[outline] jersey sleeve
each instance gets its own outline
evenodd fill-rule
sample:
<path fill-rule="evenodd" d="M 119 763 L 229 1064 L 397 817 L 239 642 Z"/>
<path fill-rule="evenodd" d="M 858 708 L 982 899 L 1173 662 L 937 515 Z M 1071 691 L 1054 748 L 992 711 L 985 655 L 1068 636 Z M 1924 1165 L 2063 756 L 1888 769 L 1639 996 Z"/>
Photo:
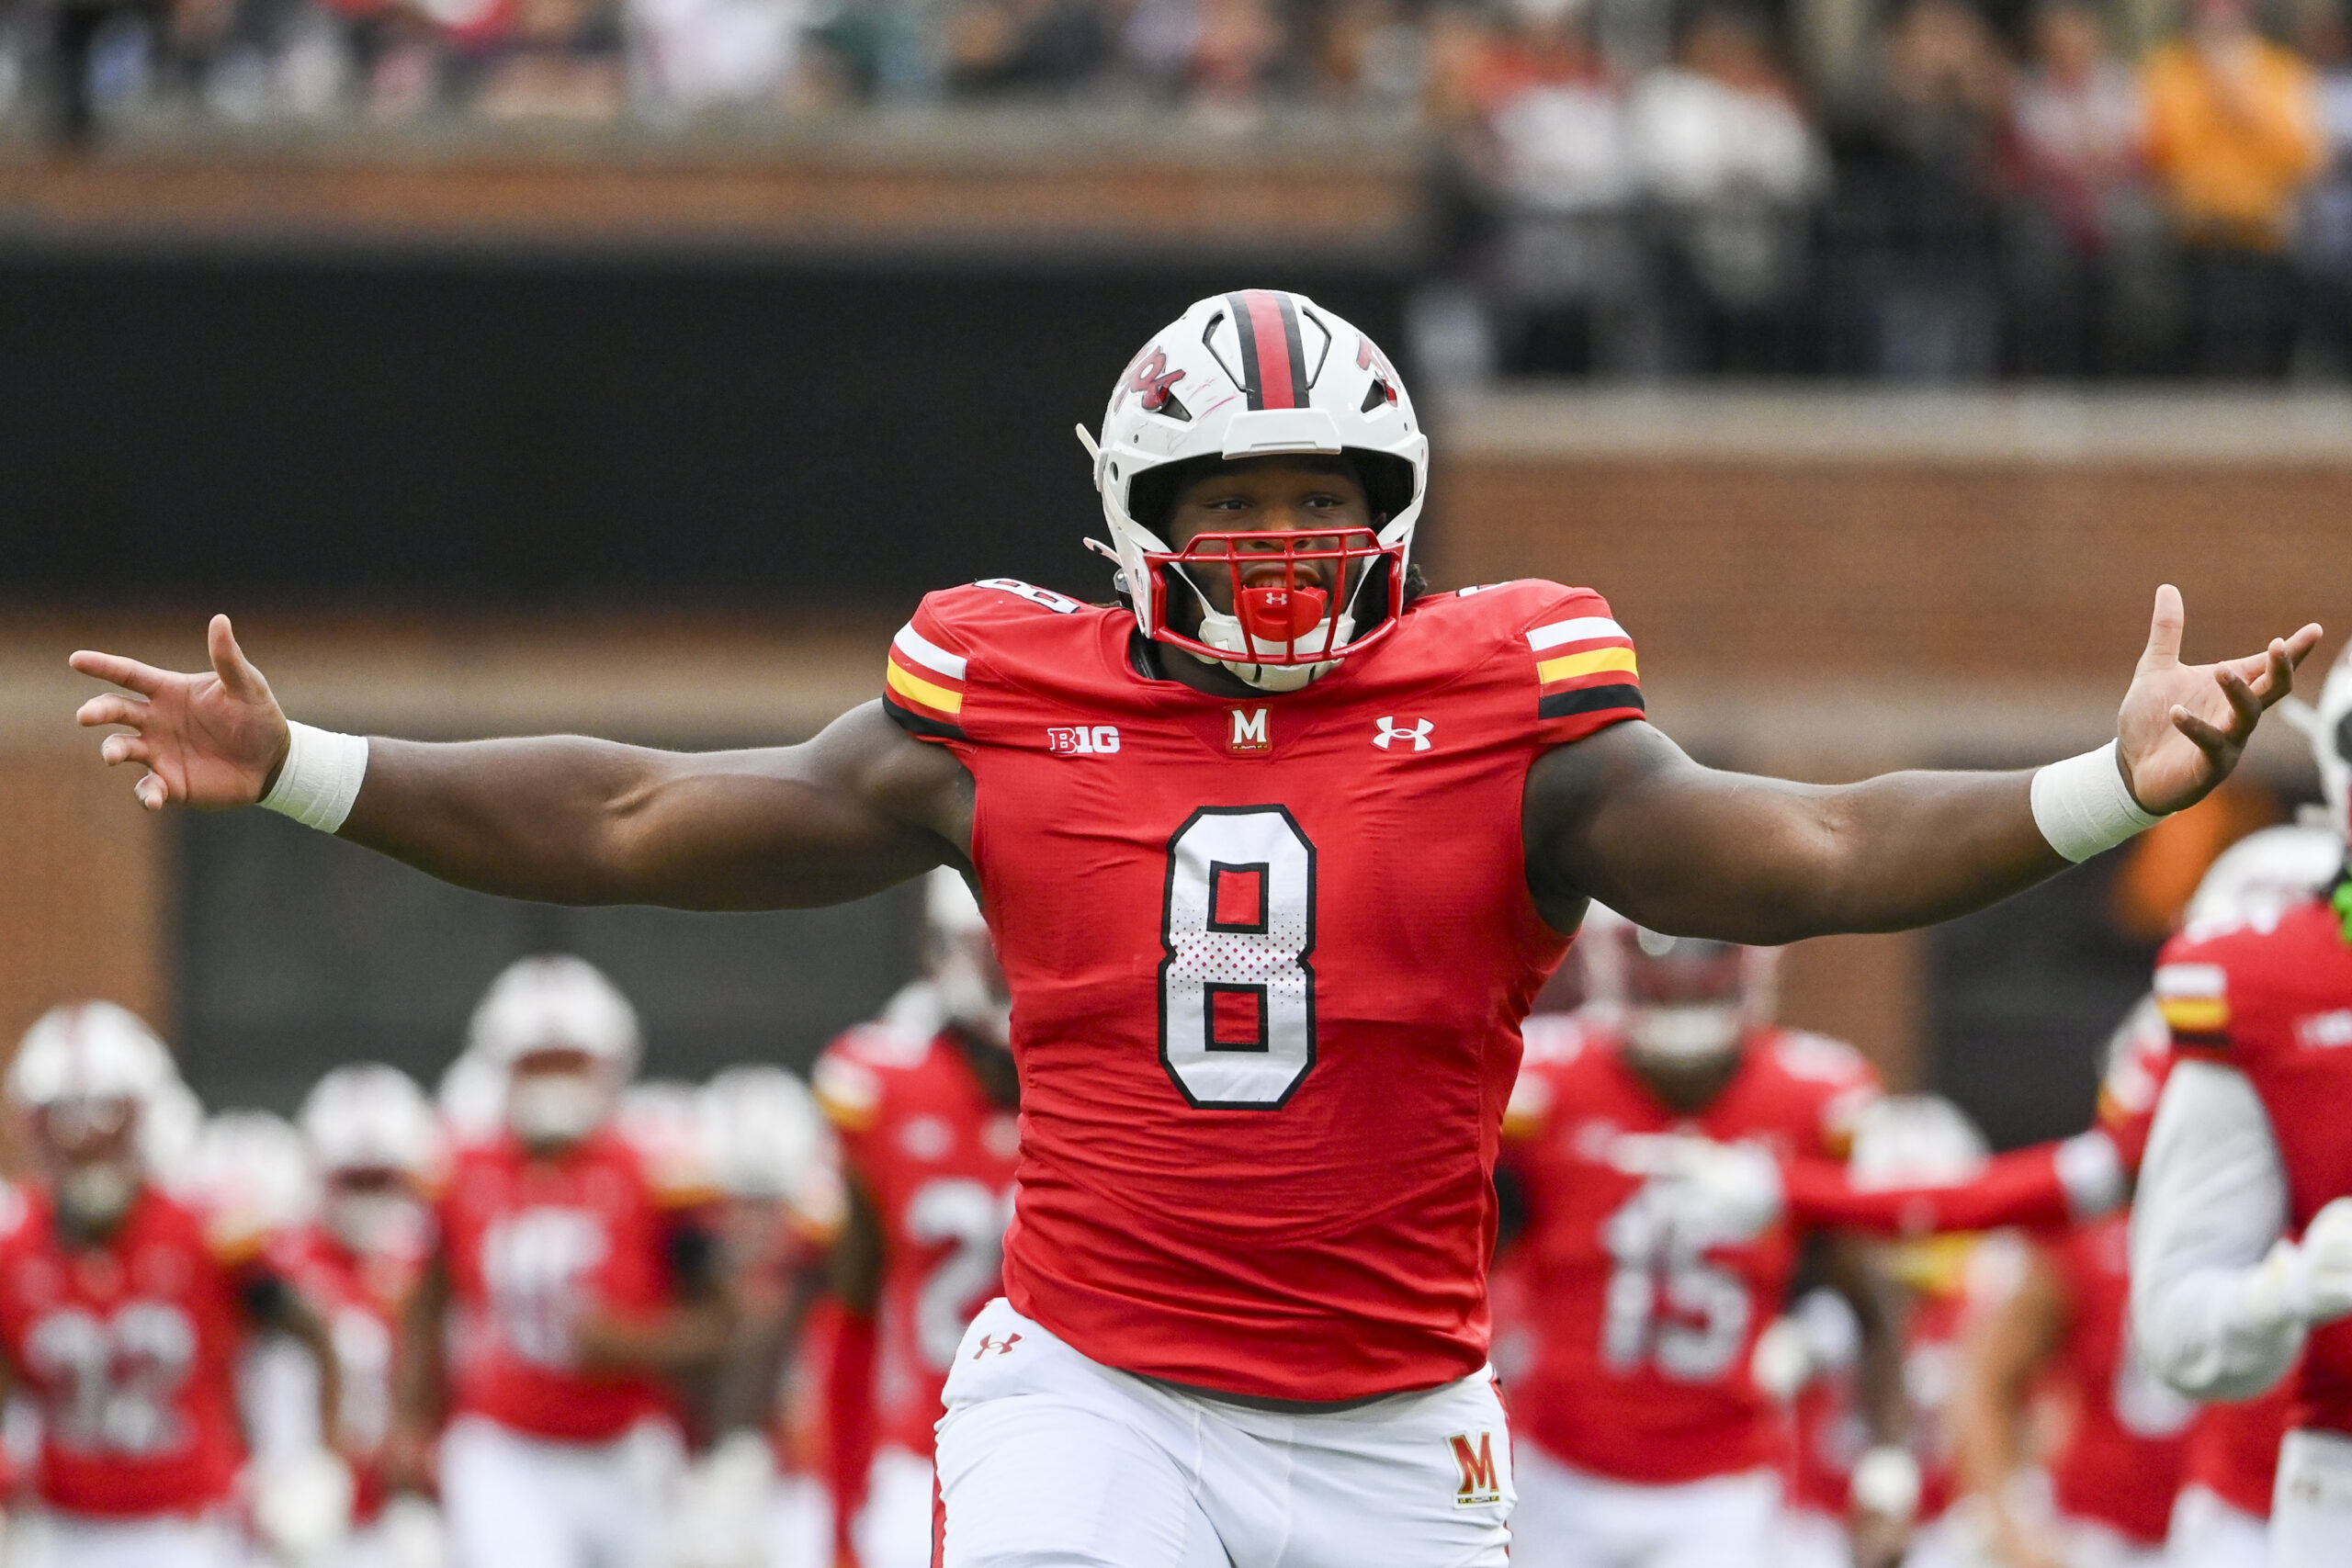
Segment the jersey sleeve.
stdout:
<path fill-rule="evenodd" d="M 2186 935 L 2175 937 L 2160 953 L 2152 988 L 2174 1052 L 2185 1057 L 2228 1062 L 2233 1053 L 2233 1017 L 2227 939 L 2196 941 Z"/>
<path fill-rule="evenodd" d="M 1645 716 L 1634 642 L 1614 618 L 1605 599 L 1589 589 L 1546 586 L 1544 604 L 1520 632 L 1532 665 L 1537 736 L 1547 745 L 1578 740 L 1613 724 Z"/>
<path fill-rule="evenodd" d="M 860 1052 L 855 1034 L 838 1040 L 820 1055 L 811 1074 L 812 1089 L 819 1105 L 836 1134 L 844 1165 L 854 1170 L 864 1170 L 872 1159 L 872 1139 L 882 1119 L 889 1090 L 885 1073 Z"/>
<path fill-rule="evenodd" d="M 886 661 L 883 699 L 889 716 L 916 739 L 944 744 L 966 742 L 969 681 L 979 672 L 986 647 L 1008 637 L 1019 644 L 1024 623 L 1079 614 L 1086 606 L 1069 597 L 1012 579 L 989 579 L 926 595 L 909 622 L 894 636 Z"/>
<path fill-rule="evenodd" d="M 1805 1123 L 1812 1146 L 1804 1150 L 1803 1156 L 1842 1163 L 1849 1156 L 1863 1111 L 1882 1097 L 1883 1089 L 1876 1070 L 1860 1052 L 1842 1041 L 1800 1030 L 1779 1032 L 1771 1045 L 1778 1066 L 1802 1088 L 1806 1110 Z"/>

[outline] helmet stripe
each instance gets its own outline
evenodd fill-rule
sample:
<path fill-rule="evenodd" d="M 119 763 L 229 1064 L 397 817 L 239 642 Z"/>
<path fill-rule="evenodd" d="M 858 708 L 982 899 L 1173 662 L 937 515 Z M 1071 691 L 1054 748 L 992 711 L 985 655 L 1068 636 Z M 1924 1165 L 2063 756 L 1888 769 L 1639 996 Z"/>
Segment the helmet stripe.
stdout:
<path fill-rule="evenodd" d="M 1284 292 L 1253 289 L 1228 296 L 1239 338 L 1242 360 L 1250 374 L 1251 383 L 1245 388 L 1250 410 L 1301 408 L 1308 389 L 1300 330 L 1292 297 Z"/>

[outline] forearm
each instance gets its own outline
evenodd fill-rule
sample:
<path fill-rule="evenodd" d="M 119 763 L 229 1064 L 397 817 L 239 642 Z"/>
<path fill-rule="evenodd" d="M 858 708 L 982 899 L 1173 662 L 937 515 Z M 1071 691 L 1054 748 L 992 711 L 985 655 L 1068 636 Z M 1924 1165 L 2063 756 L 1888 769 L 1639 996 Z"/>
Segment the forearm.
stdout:
<path fill-rule="evenodd" d="M 2301 1351 L 2307 1330 L 2301 1318 L 2267 1310 L 2258 1285 L 2264 1259 L 2286 1224 L 2286 1193 L 2276 1143 L 2259 1101 L 2242 1074 L 2204 1062 L 2182 1061 L 2171 1073 L 2152 1130 L 2132 1221 L 2132 1306 L 2134 1337 L 2151 1369 L 2184 1393 L 2205 1400 L 2241 1400 L 2265 1392 L 2288 1372 Z"/>

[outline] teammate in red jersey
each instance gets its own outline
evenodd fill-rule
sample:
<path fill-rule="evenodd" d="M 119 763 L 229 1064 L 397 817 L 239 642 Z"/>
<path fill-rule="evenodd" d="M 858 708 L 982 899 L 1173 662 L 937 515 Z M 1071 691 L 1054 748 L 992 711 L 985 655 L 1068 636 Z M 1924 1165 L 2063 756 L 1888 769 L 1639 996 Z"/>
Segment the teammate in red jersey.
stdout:
<path fill-rule="evenodd" d="M 2174 1501 L 2183 1475 L 2194 1405 L 2154 1377 L 2137 1353 L 2129 1330 L 2128 1221 L 2120 1215 L 2064 1233 L 2039 1248 L 2018 1288 L 1972 1337 L 1964 1359 L 1955 1424 L 1962 1476 L 1987 1508 L 1999 1556 L 2018 1568 L 2160 1568 Z M 2066 1436 L 2047 1461 L 2050 1492 L 2046 1501 L 2030 1496 L 2027 1427 L 2036 1393 L 2055 1396 L 2067 1413 Z"/>
<path fill-rule="evenodd" d="M 297 1120 L 322 1189 L 317 1219 L 275 1245 L 271 1257 L 327 1317 L 341 1378 L 343 1412 L 333 1443 L 353 1462 L 355 1474 L 351 1538 L 336 1559 L 343 1568 L 397 1568 L 438 1547 L 440 1526 L 431 1506 L 413 1495 L 395 1499 L 383 1464 L 393 1416 L 393 1353 L 402 1311 L 422 1267 L 431 1235 L 426 1195 L 439 1181 L 443 1148 L 432 1108 L 419 1087 L 396 1068 L 371 1064 L 340 1066 L 324 1076 L 306 1098 Z"/>
<path fill-rule="evenodd" d="M 405 1320 L 400 1348 L 400 1450 L 415 1466 L 447 1412 L 436 1468 L 453 1551 L 459 1562 L 513 1568 L 573 1568 L 651 1560 L 662 1550 L 666 1507 L 682 1465 L 679 1402 L 666 1376 L 709 1365 L 727 1347 L 730 1325 L 716 1280 L 705 1190 L 664 1190 L 647 1158 L 615 1128 L 616 1100 L 639 1054 L 635 1013 L 605 977 L 577 957 L 525 959 L 500 976 L 475 1014 L 468 1046 L 506 1072 L 505 1127 L 493 1140 L 456 1149 L 435 1211 L 437 1238 Z"/>
<path fill-rule="evenodd" d="M 958 875 L 942 867 L 925 879 L 926 977 L 883 1019 L 845 1034 L 820 1057 L 814 1078 L 820 1102 L 840 1134 L 852 1198 L 849 1223 L 836 1255 L 835 1280 L 845 1309 L 832 1376 L 835 1487 L 841 1539 L 865 1568 L 924 1568 L 932 1555 L 933 1428 L 943 1412 L 942 1392 L 967 1325 L 1001 1289 L 1001 1239 L 1012 1200 L 1019 1088 L 1010 1050 L 1010 997 L 978 906 Z"/>
<path fill-rule="evenodd" d="M 2225 665 L 2180 664 L 2181 601 L 2165 587 L 2111 745 L 2030 774 L 1907 773 L 1825 789 L 1706 770 L 1644 721 L 1633 646 L 1598 593 L 1534 581 L 1430 594 L 1409 570 L 1429 446 L 1394 367 L 1360 331 L 1297 294 L 1247 289 L 1201 301 L 1150 342 L 1115 383 L 1094 461 L 1126 603 L 1100 608 L 998 579 L 930 596 L 893 645 L 885 694 L 800 747 L 694 757 L 569 739 L 421 746 L 291 727 L 218 619 L 212 672 L 188 677 L 90 652 L 75 667 L 130 687 L 84 705 L 109 761 L 141 763 L 143 802 L 269 806 L 469 886 L 535 898 L 743 909 L 845 901 L 948 863 L 974 875 L 1011 985 L 1024 1120 L 1004 1300 L 982 1314 L 950 1380 L 939 1448 L 946 1562 L 1182 1564 L 1293 1553 L 1301 1564 L 1500 1561 L 1510 1503 L 1508 1434 L 1484 1371 L 1492 1166 L 1526 1006 L 1596 897 L 1654 930 L 1753 942 L 1929 923 L 2026 887 L 2202 795 L 2233 768 L 2264 706 L 2286 693 L 2317 626 Z"/>
<path fill-rule="evenodd" d="M 1530 1022 L 1528 1054 L 1509 1109 L 1504 1168 L 1525 1195 L 1524 1271 L 1535 1329 L 1536 1355 L 1511 1383 L 1520 1497 L 1513 1535 L 1514 1562 L 1617 1568 L 1758 1562 L 1771 1551 L 1786 1455 L 1781 1413 L 1749 1371 L 1758 1337 L 1772 1321 L 1796 1268 L 1802 1236 L 1792 1225 L 1692 1212 L 1656 1155 L 1678 1137 L 1746 1148 L 1768 1168 L 1776 1157 L 1843 1157 L 1857 1118 L 1879 1092 L 1874 1074 L 1849 1046 L 1766 1024 L 1754 971 L 1768 955 L 1711 942 L 1662 938 L 1612 919 L 1587 930 L 1589 968 L 1605 1002 L 1623 997 L 1622 1032 L 1575 1022 Z M 1877 1292 L 1858 1282 L 1878 1415 L 1900 1398 L 1892 1330 Z"/>
<path fill-rule="evenodd" d="M 47 1515 L 30 1557 L 41 1568 L 229 1568 L 235 1545 L 222 1520 L 245 1457 L 235 1397 L 238 1360 L 255 1328 L 281 1327 L 323 1357 L 328 1336 L 301 1296 L 259 1257 L 259 1238 L 241 1228 L 225 1235 L 150 1179 L 141 1144 L 142 1112 L 175 1077 L 167 1051 L 130 1013 L 106 1002 L 54 1009 L 28 1033 L 8 1070 L 8 1098 L 28 1121 L 42 1179 L 0 1195 L 0 1350 L 7 1382 L 40 1408 L 42 1441 L 33 1487 Z M 331 1371 L 321 1381 L 322 1420 L 334 1420 L 338 1384 Z"/>

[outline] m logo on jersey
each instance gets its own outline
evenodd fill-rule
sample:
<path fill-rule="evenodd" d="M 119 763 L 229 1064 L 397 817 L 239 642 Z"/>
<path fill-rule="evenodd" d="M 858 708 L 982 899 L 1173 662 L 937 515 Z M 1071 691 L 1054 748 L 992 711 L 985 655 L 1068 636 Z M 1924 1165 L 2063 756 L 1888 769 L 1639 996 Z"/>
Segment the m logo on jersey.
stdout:
<path fill-rule="evenodd" d="M 1092 727 L 1055 727 L 1047 728 L 1048 749 L 1051 753 L 1085 755 L 1112 754 L 1119 751 L 1121 743 L 1117 728 L 1110 726 Z"/>
<path fill-rule="evenodd" d="M 1386 751 L 1394 741 L 1409 740 L 1413 751 L 1426 751 L 1432 748 L 1429 738 L 1434 728 L 1433 721 L 1427 718 L 1417 719 L 1410 726 L 1399 727 L 1393 716 L 1384 716 L 1378 720 L 1379 729 L 1371 743 Z"/>
<path fill-rule="evenodd" d="M 1447 1439 L 1459 1471 L 1459 1483 L 1455 1499 L 1456 1507 L 1495 1504 L 1502 1500 L 1498 1473 L 1494 1458 L 1491 1431 L 1483 1428 L 1475 1435 L 1475 1446 L 1472 1434 L 1456 1434 Z"/>
<path fill-rule="evenodd" d="M 1234 754 L 1262 755 L 1271 751 L 1270 727 L 1270 708 L 1260 706 L 1253 709 L 1237 707 L 1229 710 L 1231 728 L 1228 742 L 1228 750 Z"/>

